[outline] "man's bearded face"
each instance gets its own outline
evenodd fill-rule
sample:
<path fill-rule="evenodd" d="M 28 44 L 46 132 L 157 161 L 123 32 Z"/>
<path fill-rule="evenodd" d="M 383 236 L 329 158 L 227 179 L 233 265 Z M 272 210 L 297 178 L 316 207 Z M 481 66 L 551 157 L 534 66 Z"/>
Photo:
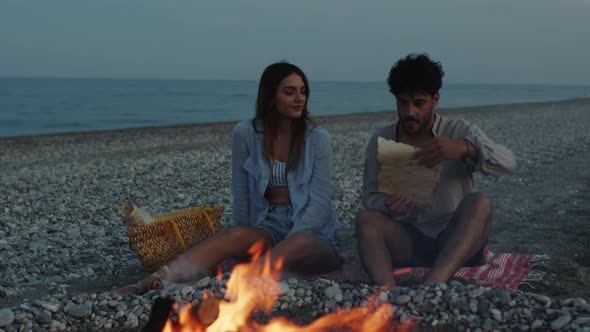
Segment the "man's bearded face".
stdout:
<path fill-rule="evenodd" d="M 397 111 L 400 125 L 405 134 L 409 136 L 418 136 L 426 130 L 428 130 L 429 126 L 433 120 L 433 111 L 437 104 L 439 97 L 438 93 L 431 95 L 427 93 L 416 93 L 412 94 L 399 94 L 396 98 Z"/>

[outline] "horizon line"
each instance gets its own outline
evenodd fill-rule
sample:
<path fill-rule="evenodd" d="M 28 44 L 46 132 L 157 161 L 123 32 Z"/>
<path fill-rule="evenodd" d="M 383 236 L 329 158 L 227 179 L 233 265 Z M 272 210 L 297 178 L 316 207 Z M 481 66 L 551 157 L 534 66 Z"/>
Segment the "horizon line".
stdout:
<path fill-rule="evenodd" d="M 159 78 L 143 77 L 139 78 L 125 77 L 94 77 L 72 76 L 4 76 L 0 75 L 0 79 L 25 79 L 54 80 L 117 80 L 140 81 L 221 81 L 244 82 L 257 82 L 259 79 L 234 79 L 212 78 Z M 449 82 L 443 82 L 443 89 L 445 84 L 450 84 L 457 85 L 461 84 L 470 85 L 517 85 L 540 86 L 551 86 L 574 87 L 590 87 L 590 83 L 585 84 L 573 83 L 511 83 L 489 82 L 472 82 L 453 81 Z M 344 80 L 335 80 L 326 79 L 322 80 L 313 80 L 316 82 L 339 83 L 386 83 L 385 78 L 383 81 L 369 80 L 352 80 L 348 79 Z"/>

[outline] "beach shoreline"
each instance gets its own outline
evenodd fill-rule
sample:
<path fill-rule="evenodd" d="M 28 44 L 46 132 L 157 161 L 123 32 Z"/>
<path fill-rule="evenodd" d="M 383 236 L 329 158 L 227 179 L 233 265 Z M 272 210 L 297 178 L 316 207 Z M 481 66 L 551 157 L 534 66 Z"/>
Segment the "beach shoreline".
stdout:
<path fill-rule="evenodd" d="M 223 225 L 229 225 L 231 217 L 230 162 L 231 129 L 235 122 L 225 122 L 101 131 L 0 138 L 0 186 L 4 189 L 0 194 L 0 307 L 15 312 L 35 312 L 20 307 L 44 295 L 69 299 L 86 294 L 107 292 L 136 280 L 145 275 L 136 256 L 129 248 L 119 205 L 130 198 L 154 214 L 213 202 L 224 206 Z M 512 149 L 517 157 L 517 168 L 514 174 L 497 178 L 477 176 L 478 188 L 491 199 L 494 209 L 494 222 L 489 245 L 492 251 L 547 255 L 551 258 L 542 270 L 546 275 L 542 281 L 521 286 L 522 291 L 539 293 L 555 299 L 579 298 L 590 299 L 590 248 L 586 244 L 590 225 L 590 153 L 587 148 L 590 144 L 590 99 L 439 109 L 439 114 L 449 117 L 461 117 L 476 124 L 493 140 Z M 344 226 L 339 236 L 340 241 L 348 241 L 353 235 L 352 221 L 360 208 L 360 193 L 365 147 L 373 130 L 392 123 L 396 119 L 395 111 L 322 116 L 314 119 L 332 135 L 334 205 Z"/>
<path fill-rule="evenodd" d="M 236 120 L 234 121 L 227 121 L 195 123 L 155 126 L 135 127 L 111 129 L 99 130 L 77 131 L 11 136 L 0 136 L 0 141 L 17 142 L 46 137 L 93 136 L 99 136 L 110 133 L 115 134 L 134 134 L 134 132 L 165 131 L 176 129 L 180 130 L 185 129 L 194 128 L 215 130 L 225 130 L 240 121 Z M 456 112 L 460 113 L 464 112 L 491 111 L 505 111 L 506 108 L 512 108 L 516 107 L 529 109 L 530 108 L 542 108 L 553 107 L 556 105 L 574 105 L 590 101 L 590 98 L 572 98 L 547 101 L 510 103 L 502 104 L 490 104 L 456 107 L 447 107 L 437 108 L 437 112 Z M 363 112 L 342 114 L 324 115 L 317 115 L 311 114 L 312 118 L 322 122 L 330 120 L 347 120 L 361 118 L 367 118 L 371 119 L 395 112 L 394 110 L 381 110 L 383 111 Z M 254 113 L 252 110 L 252 117 Z"/>

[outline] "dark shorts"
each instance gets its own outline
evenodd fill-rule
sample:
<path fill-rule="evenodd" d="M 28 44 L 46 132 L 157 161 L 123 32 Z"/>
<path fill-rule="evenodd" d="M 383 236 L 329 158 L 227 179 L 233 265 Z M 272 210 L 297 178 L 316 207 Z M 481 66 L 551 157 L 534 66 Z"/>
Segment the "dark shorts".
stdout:
<path fill-rule="evenodd" d="M 402 225 L 412 238 L 414 255 L 409 263 L 402 266 L 396 265 L 396 267 L 421 267 L 419 266 L 428 267 L 433 265 L 440 251 L 441 245 L 441 234 L 436 238 L 432 238 L 424 234 L 412 225 L 411 224 L 403 223 Z M 485 244 L 477 253 L 467 260 L 467 261 L 463 266 L 469 267 L 482 265 Z"/>

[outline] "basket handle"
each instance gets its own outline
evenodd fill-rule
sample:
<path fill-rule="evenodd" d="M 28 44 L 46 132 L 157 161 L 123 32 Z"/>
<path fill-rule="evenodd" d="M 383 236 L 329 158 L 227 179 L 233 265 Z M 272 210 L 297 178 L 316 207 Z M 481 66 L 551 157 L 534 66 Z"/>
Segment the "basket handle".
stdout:
<path fill-rule="evenodd" d="M 185 252 L 187 248 L 183 238 L 178 227 L 177 223 L 173 220 L 168 220 L 167 222 L 166 229 L 166 233 L 170 233 L 174 232 L 177 238 L 178 242 L 181 247 L 182 251 Z M 208 213 L 201 211 L 200 210 L 199 217 L 200 219 L 203 215 L 207 221 L 207 225 L 208 225 L 212 233 L 213 234 L 217 233 L 216 232 L 215 228 L 211 219 L 211 218 Z"/>
<path fill-rule="evenodd" d="M 204 214 L 204 216 L 207 221 L 209 227 L 212 233 L 213 234 L 217 233 L 216 232 L 214 225 L 213 227 L 213 223 L 211 219 L 211 218 L 208 213 L 201 211 L 200 212 L 199 218 L 203 216 Z"/>
<path fill-rule="evenodd" d="M 167 222 L 166 229 L 167 233 L 169 233 L 174 232 L 181 247 L 183 252 L 187 251 L 186 250 L 186 246 L 177 224 L 174 220 L 168 220 Z"/>

